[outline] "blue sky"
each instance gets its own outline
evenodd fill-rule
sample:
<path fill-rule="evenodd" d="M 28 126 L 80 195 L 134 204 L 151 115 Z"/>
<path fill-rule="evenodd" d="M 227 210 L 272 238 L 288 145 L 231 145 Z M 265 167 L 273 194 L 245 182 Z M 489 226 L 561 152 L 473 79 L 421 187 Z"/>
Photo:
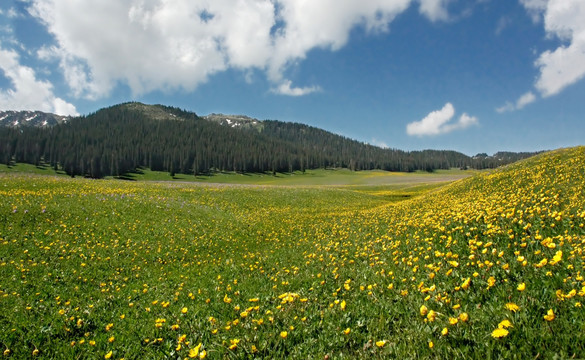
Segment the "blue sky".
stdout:
<path fill-rule="evenodd" d="M 406 150 L 449 149 L 472 155 L 481 152 L 543 150 L 585 144 L 585 2 L 581 0 L 245 0 L 109 0 L 72 2 L 68 0 L 1 0 L 0 5 L 0 110 L 40 110 L 63 114 L 86 114 L 107 106 L 131 100 L 175 106 L 203 115 L 211 113 L 243 114 L 261 119 L 274 119 L 304 123 L 375 145 Z"/>

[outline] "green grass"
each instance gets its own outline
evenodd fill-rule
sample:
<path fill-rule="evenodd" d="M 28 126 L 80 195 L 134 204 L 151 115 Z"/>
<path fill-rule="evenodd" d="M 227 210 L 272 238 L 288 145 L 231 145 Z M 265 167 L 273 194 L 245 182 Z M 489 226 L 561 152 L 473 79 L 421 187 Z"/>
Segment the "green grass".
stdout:
<path fill-rule="evenodd" d="M 308 170 L 304 173 L 300 172 L 288 173 L 278 173 L 274 175 L 270 173 L 252 173 L 248 174 L 230 173 L 218 173 L 210 175 L 193 176 L 182 174 L 177 174 L 172 178 L 168 173 L 152 171 L 147 169 L 142 169 L 137 172 L 125 175 L 125 179 L 141 181 L 178 181 L 235 184 L 274 185 L 284 185 L 293 186 L 302 185 L 306 186 L 313 185 L 325 185 L 329 186 L 342 185 L 365 185 L 369 186 L 382 185 L 397 185 L 420 183 L 449 182 L 473 175 L 476 171 L 448 170 L 440 170 L 433 173 L 420 172 L 410 173 L 400 173 L 381 171 L 351 171 L 346 169 Z"/>
<path fill-rule="evenodd" d="M 10 166 L 8 166 L 5 164 L 0 164 L 0 173 L 22 173 L 31 174 L 46 175 L 50 175 L 67 176 L 63 171 L 56 171 L 52 168 L 46 165 L 41 165 L 37 166 L 30 164 L 18 163 Z"/>
<path fill-rule="evenodd" d="M 544 154 L 505 168 L 445 184 L 446 174 L 387 174 L 318 171 L 297 184 L 299 176 L 288 175 L 275 178 L 252 175 L 254 186 L 213 181 L 209 184 L 159 180 L 152 181 L 94 180 L 40 175 L 34 172 L 0 172 L 0 349 L 8 358 L 73 359 L 134 359 L 189 358 L 198 346 L 211 359 L 312 358 L 562 358 L 585 358 L 585 313 L 581 307 L 585 293 L 585 148 L 576 148 Z M 505 319 L 512 324 L 502 338 L 492 336 Z M 242 175 L 226 174 L 228 180 Z"/>

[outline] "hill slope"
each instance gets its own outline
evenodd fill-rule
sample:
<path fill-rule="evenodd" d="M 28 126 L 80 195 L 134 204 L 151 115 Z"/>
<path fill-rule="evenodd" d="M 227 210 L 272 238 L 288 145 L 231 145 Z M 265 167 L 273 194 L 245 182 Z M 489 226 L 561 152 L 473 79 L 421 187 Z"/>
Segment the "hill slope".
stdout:
<path fill-rule="evenodd" d="M 186 184 L 108 181 L 0 174 L 0 280 L 0 300 L 1 322 L 0 342 L 13 358 L 29 358 L 34 353 L 54 359 L 89 358 L 183 358 L 203 352 L 210 358 L 251 358 L 293 359 L 322 358 L 410 358 L 467 359 L 492 358 L 585 358 L 584 266 L 585 244 L 585 148 L 581 147 L 543 154 L 399 203 L 389 203 L 384 197 L 338 188 L 205 186 Z"/>
<path fill-rule="evenodd" d="M 396 279 L 394 284 L 412 306 L 415 325 L 433 342 L 454 347 L 457 352 L 444 350 L 441 357 L 463 356 L 468 357 L 489 353 L 495 358 L 534 357 L 552 358 L 555 354 L 564 357 L 585 356 L 584 313 L 581 306 L 585 295 L 585 146 L 550 152 L 455 183 L 434 193 L 394 206 L 374 210 L 361 222 L 381 225 L 385 240 L 378 243 L 370 240 L 367 245 L 381 249 L 380 261 L 384 261 L 391 267 Z M 448 329 L 449 336 L 440 335 L 441 329 Z M 507 319 L 511 326 L 501 325 Z"/>
<path fill-rule="evenodd" d="M 299 170 L 334 167 L 355 170 L 379 169 L 393 171 L 405 171 L 445 169 L 456 167 L 490 168 L 508 163 L 533 154 L 510 154 L 501 158 L 483 156 L 478 158 L 472 158 L 454 151 L 419 151 L 409 152 L 393 149 L 383 149 L 333 134 L 324 130 L 301 124 L 267 120 L 261 121 L 244 116 L 214 114 L 199 118 L 195 113 L 161 105 L 147 105 L 139 103 L 126 103 L 99 110 L 92 114 L 58 123 L 51 127 L 12 126 L 0 128 L 0 161 L 8 165 L 12 161 L 36 164 L 43 162 L 65 170 L 70 175 L 81 175 L 98 178 L 109 175 L 120 175 L 141 167 L 173 173 L 198 174 L 213 171 L 260 172 L 290 172 Z"/>

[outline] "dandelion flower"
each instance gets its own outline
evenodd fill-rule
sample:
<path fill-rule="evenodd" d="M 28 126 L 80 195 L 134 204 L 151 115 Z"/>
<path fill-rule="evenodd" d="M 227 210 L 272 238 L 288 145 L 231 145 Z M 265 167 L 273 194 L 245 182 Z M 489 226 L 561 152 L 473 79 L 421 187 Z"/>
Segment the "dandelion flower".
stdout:
<path fill-rule="evenodd" d="M 235 350 L 237 347 L 240 341 L 239 339 L 231 339 L 230 342 L 231 343 L 229 347 L 230 350 Z"/>
<path fill-rule="evenodd" d="M 466 312 L 459 314 L 459 320 L 463 322 L 467 322 L 469 320 L 469 316 Z"/>
<path fill-rule="evenodd" d="M 553 321 L 555 319 L 555 315 L 552 309 L 550 309 L 547 311 L 547 315 L 544 315 L 543 318 L 547 321 Z"/>
<path fill-rule="evenodd" d="M 456 318 L 450 317 L 449 320 L 449 324 L 452 325 L 456 325 L 458 322 L 459 321 L 458 318 Z"/>
<path fill-rule="evenodd" d="M 435 321 L 437 313 L 435 311 L 431 310 L 430 310 L 427 315 L 427 320 L 431 322 Z"/>
<path fill-rule="evenodd" d="M 386 345 L 386 340 L 379 340 L 381 341 L 376 341 L 376 343 L 375 343 L 378 348 L 380 348 L 384 347 L 385 343 Z"/>
<path fill-rule="evenodd" d="M 195 358 L 199 356 L 199 352 L 202 344 L 200 343 L 194 348 L 189 350 L 188 358 Z"/>
<path fill-rule="evenodd" d="M 286 339 L 288 335 L 288 332 L 287 331 L 283 331 L 280 333 L 280 337 L 283 339 Z"/>
<path fill-rule="evenodd" d="M 113 353 L 114 352 L 110 351 L 108 353 L 104 355 L 105 360 L 106 359 L 110 359 L 112 357 Z"/>
<path fill-rule="evenodd" d="M 509 320 L 505 319 L 498 324 L 498 328 L 506 328 L 513 327 L 512 323 Z"/>
<path fill-rule="evenodd" d="M 187 307 L 183 307 L 181 310 L 181 311 L 182 314 L 186 314 L 188 312 L 188 308 Z"/>
<path fill-rule="evenodd" d="M 351 331 L 351 330 L 349 327 L 347 328 L 343 331 L 344 335 L 348 335 Z"/>
<path fill-rule="evenodd" d="M 525 283 L 521 283 L 517 286 L 517 290 L 520 291 L 524 291 L 526 287 L 526 284 Z"/>
<path fill-rule="evenodd" d="M 519 310 L 519 306 L 517 304 L 513 303 L 507 303 L 505 306 L 506 309 L 511 311 L 514 312 L 515 312 Z"/>
<path fill-rule="evenodd" d="M 504 328 L 498 328 L 493 331 L 492 330 L 491 336 L 495 338 L 502 338 L 508 335 L 509 333 L 509 331 Z"/>
<path fill-rule="evenodd" d="M 424 305 L 423 304 L 420 308 L 420 315 L 423 316 L 427 315 L 428 311 L 428 308 Z"/>
<path fill-rule="evenodd" d="M 446 327 L 441 331 L 441 335 L 443 336 L 447 336 L 449 332 L 448 328 Z"/>
<path fill-rule="evenodd" d="M 469 288 L 470 284 L 471 278 L 467 278 L 467 280 L 466 278 L 462 284 L 461 283 L 461 288 L 464 288 L 462 289 L 467 290 Z"/>

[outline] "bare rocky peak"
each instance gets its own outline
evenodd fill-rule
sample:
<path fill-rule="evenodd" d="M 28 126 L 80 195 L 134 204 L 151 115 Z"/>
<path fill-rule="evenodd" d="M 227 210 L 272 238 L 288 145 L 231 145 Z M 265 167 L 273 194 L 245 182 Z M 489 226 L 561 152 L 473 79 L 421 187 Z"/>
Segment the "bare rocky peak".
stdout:
<path fill-rule="evenodd" d="M 39 111 L 0 111 L 0 126 L 13 127 L 49 127 L 69 121 L 72 118 L 69 116 L 62 116 L 50 113 L 47 113 Z"/>
<path fill-rule="evenodd" d="M 202 117 L 206 120 L 216 122 L 222 125 L 227 126 L 234 128 L 241 127 L 256 128 L 261 126 L 261 121 L 244 115 L 233 115 L 217 114 L 213 113 Z"/>

